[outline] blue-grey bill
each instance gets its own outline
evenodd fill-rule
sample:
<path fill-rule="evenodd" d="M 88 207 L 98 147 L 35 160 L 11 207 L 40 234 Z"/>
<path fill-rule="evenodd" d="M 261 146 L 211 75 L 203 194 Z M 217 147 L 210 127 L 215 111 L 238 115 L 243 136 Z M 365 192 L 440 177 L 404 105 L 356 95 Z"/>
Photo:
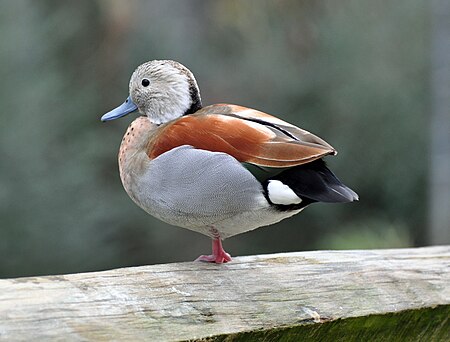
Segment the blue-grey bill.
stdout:
<path fill-rule="evenodd" d="M 128 97 L 125 102 L 116 108 L 110 111 L 102 116 L 101 119 L 102 122 L 109 121 L 120 118 L 128 114 L 137 110 L 137 107 L 131 99 L 132 98 Z"/>

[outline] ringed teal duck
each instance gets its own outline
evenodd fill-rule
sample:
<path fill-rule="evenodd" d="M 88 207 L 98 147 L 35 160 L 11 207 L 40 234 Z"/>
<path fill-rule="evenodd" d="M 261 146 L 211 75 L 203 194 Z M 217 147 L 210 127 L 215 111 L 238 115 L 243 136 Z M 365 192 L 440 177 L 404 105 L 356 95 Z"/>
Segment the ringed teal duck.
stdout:
<path fill-rule="evenodd" d="M 232 258 L 222 247 L 223 239 L 264 226 L 273 224 L 300 212 L 308 205 L 315 202 L 351 202 L 358 199 L 357 194 L 338 180 L 321 159 L 326 155 L 336 155 L 336 150 L 325 141 L 309 132 L 263 112 L 241 106 L 228 104 L 217 104 L 203 107 L 198 86 L 193 73 L 180 63 L 169 60 L 154 60 L 141 65 L 133 72 L 129 85 L 129 96 L 123 104 L 102 116 L 101 121 L 114 120 L 135 111 L 143 115 L 134 120 L 128 128 L 122 141 L 118 157 L 120 177 L 126 192 L 135 203 L 148 213 L 165 222 L 204 234 L 213 239 L 212 255 L 203 255 L 195 260 L 219 263 L 229 262 Z"/>

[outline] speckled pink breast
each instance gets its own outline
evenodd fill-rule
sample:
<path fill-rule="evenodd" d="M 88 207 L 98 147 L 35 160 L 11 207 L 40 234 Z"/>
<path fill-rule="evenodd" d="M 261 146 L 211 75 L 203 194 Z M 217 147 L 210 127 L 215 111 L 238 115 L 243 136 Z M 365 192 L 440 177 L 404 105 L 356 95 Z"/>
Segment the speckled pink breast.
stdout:
<path fill-rule="evenodd" d="M 133 181 L 133 176 L 140 173 L 142 171 L 149 159 L 147 155 L 147 150 L 150 138 L 154 133 L 157 126 L 151 123 L 148 118 L 144 116 L 140 116 L 130 124 L 122 140 L 119 151 L 118 158 L 120 177 L 124 187 L 128 194 L 133 197 L 129 190 L 130 190 L 130 186 Z"/>

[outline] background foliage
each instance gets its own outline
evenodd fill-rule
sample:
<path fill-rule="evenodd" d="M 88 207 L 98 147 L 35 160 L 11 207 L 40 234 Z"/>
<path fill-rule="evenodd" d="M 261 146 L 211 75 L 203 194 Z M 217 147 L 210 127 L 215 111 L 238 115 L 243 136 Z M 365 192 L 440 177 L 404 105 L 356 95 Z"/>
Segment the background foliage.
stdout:
<path fill-rule="evenodd" d="M 367 0 L 271 1 L 167 1 L 91 1 L 11 0 L 0 2 L 0 155 L 0 277 L 85 271 L 132 265 L 191 260 L 209 250 L 209 239 L 195 233 L 169 226 L 150 217 L 132 203 L 123 190 L 118 175 L 116 156 L 121 138 L 132 117 L 105 124 L 99 123 L 100 116 L 123 101 L 128 94 L 128 80 L 136 65 L 151 59 L 175 59 L 188 66 L 195 74 L 201 90 L 204 104 L 226 102 L 249 106 L 278 116 L 319 135 L 339 150 L 338 157 L 328 159 L 329 165 L 343 181 L 359 193 L 361 202 L 347 205 L 316 204 L 299 215 L 270 228 L 264 228 L 226 240 L 225 247 L 233 255 L 316 249 L 401 247 L 424 244 L 427 210 L 426 178 L 428 157 L 429 67 L 429 24 L 427 2 L 422 0 L 372 1 Z"/>

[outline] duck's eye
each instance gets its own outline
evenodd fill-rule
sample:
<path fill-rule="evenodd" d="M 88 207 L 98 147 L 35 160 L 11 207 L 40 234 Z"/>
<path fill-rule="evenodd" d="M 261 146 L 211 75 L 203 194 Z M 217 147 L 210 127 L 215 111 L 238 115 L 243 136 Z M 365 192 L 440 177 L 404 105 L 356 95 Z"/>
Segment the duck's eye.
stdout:
<path fill-rule="evenodd" d="M 151 82 L 147 79 L 143 79 L 141 83 L 143 85 L 141 86 L 147 87 L 150 83 Z"/>

